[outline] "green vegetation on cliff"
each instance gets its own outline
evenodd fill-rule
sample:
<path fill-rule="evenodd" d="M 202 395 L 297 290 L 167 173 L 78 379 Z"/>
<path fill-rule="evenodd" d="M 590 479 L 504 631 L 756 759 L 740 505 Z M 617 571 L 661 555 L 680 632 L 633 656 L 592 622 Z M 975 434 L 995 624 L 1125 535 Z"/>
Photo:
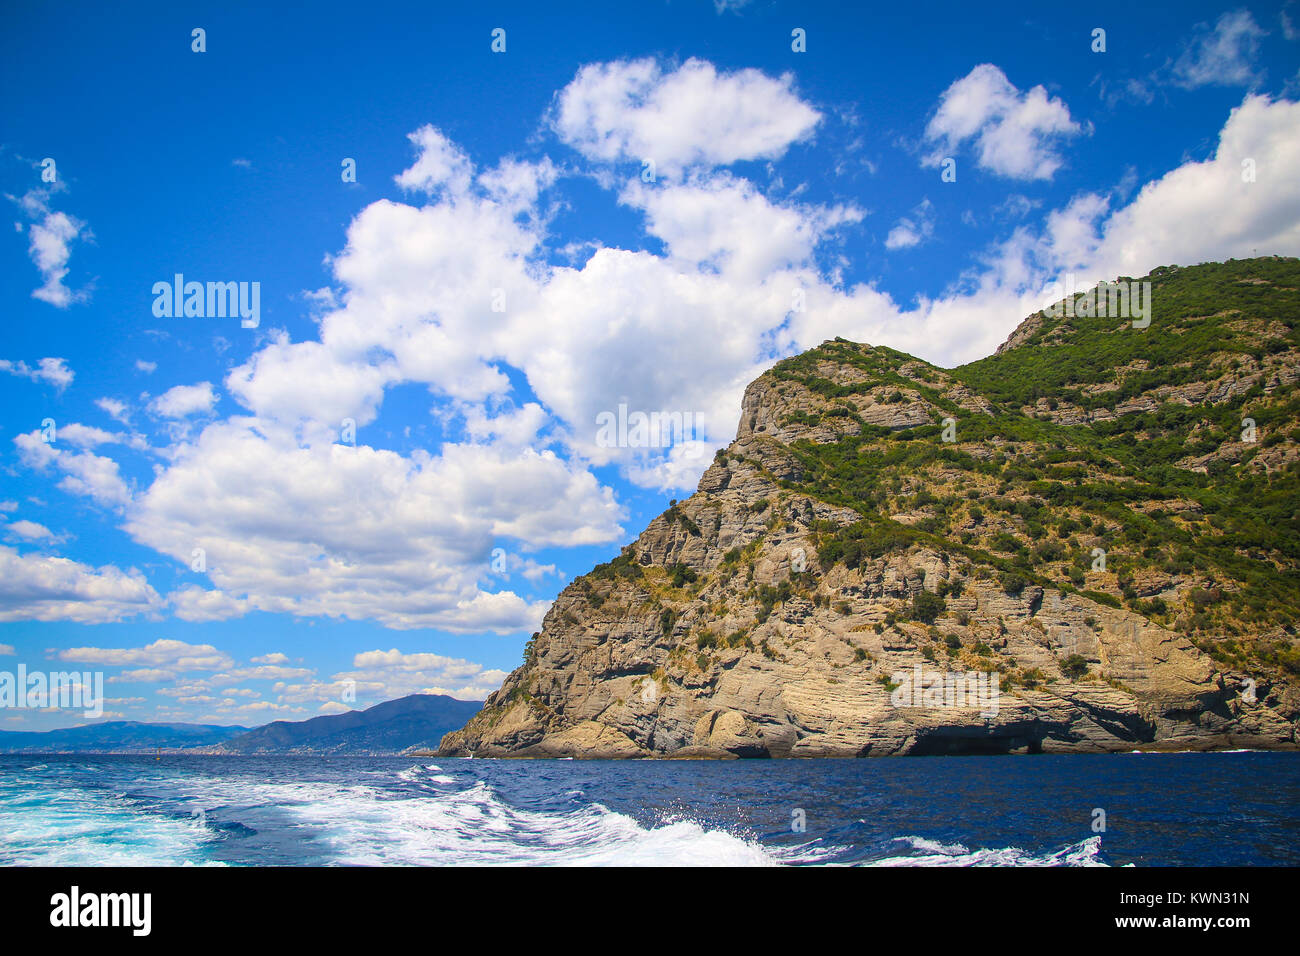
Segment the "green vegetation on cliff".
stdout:
<path fill-rule="evenodd" d="M 837 340 L 778 364 L 769 375 L 833 401 L 892 389 L 885 402 L 904 396 L 927 405 L 929 422 L 902 428 L 867 424 L 850 406 L 837 413 L 858 420 L 858 431 L 830 443 L 803 438 L 790 443 L 802 475 L 784 486 L 861 512 L 862 521 L 822 537 L 820 560 L 851 566 L 917 540 L 940 544 L 1019 581 L 1088 593 L 1190 634 L 1219 658 L 1300 670 L 1300 656 L 1281 648 L 1276 633 L 1300 620 L 1300 404 L 1296 386 L 1300 348 L 1300 262 L 1273 258 L 1157 270 L 1152 276 L 1152 321 L 1146 329 L 1119 318 L 1031 316 L 1001 352 L 949 372 L 897 351 Z M 826 362 L 862 373 L 846 384 L 825 377 Z M 815 424 L 806 413 L 787 417 L 786 424 Z M 953 441 L 942 440 L 944 419 L 951 419 Z"/>

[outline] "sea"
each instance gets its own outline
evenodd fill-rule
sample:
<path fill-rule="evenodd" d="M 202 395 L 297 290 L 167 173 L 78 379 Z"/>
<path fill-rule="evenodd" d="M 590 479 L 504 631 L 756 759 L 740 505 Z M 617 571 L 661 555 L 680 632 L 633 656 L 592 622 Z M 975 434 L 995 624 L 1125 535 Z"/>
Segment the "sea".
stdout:
<path fill-rule="evenodd" d="M 1300 753 L 1222 752 L 736 761 L 504 760 L 384 757 L 130 755 L 126 756 L 0 756 L 0 865 L 366 866 L 379 865 L 1059 866 L 1300 865 Z"/>

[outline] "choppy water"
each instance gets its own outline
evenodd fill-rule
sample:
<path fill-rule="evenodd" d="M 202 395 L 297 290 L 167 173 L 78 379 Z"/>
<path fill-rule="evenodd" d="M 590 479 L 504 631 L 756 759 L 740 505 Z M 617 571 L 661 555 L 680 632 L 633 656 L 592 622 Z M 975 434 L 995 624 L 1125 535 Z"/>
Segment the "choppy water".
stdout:
<path fill-rule="evenodd" d="M 364 865 L 368 864 L 749 865 L 802 864 L 944 865 L 1300 865 L 1300 754 L 1224 753 L 775 761 L 502 761 L 424 758 L 0 757 L 0 865 L 212 864 Z M 1106 810 L 1106 832 L 1093 833 L 1094 807 Z"/>

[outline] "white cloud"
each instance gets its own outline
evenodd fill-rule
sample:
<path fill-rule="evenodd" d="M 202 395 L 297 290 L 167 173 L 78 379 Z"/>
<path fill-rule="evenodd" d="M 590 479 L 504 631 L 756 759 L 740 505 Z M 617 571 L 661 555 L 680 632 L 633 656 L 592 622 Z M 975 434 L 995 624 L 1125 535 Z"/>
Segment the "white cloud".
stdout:
<path fill-rule="evenodd" d="M 336 430 L 347 417 L 362 425 L 372 422 L 383 396 L 384 388 L 398 379 L 396 362 L 390 360 L 374 366 L 355 353 L 338 355 L 326 345 L 318 342 L 290 343 L 286 337 L 280 337 L 254 355 L 248 362 L 232 371 L 226 381 L 227 388 L 236 399 L 255 412 L 289 421 L 328 422 Z M 336 318 L 326 329 L 327 336 L 339 323 Z"/>
<path fill-rule="evenodd" d="M 191 699 L 195 702 L 210 705 L 212 709 L 208 715 L 199 719 L 213 722 L 234 717 L 244 723 L 248 716 L 256 719 L 246 722 L 256 725 L 278 716 L 282 718 L 306 713 L 303 708 L 286 705 L 264 700 L 258 700 L 241 702 L 231 695 L 216 699 L 210 695 L 204 695 Z M 178 698 L 182 702 L 186 702 L 187 698 Z"/>
<path fill-rule="evenodd" d="M 425 125 L 407 137 L 417 148 L 417 159 L 413 165 L 394 178 L 396 183 L 404 189 L 425 191 L 430 194 L 444 189 L 454 195 L 463 194 L 469 187 L 472 174 L 472 166 L 467 155 L 461 148 L 450 141 L 441 131 L 429 125 Z"/>
<path fill-rule="evenodd" d="M 139 667 L 174 676 L 189 672 L 211 671 L 231 667 L 234 662 L 226 653 L 208 644 L 196 645 L 173 639 L 159 639 L 143 647 L 125 648 L 76 647 L 59 651 L 56 656 L 60 661 L 108 666 L 122 666 Z"/>
<path fill-rule="evenodd" d="M 58 443 L 66 443 L 81 448 L 91 448 L 109 444 L 125 445 L 136 450 L 150 450 L 149 442 L 141 435 L 134 433 L 112 432 L 96 427 L 74 422 L 60 425 L 54 430 Z"/>
<path fill-rule="evenodd" d="M 104 444 L 111 444 L 119 442 L 122 436 L 99 428 L 78 423 L 70 423 L 57 428 L 57 436 L 59 441 L 64 441 L 82 448 L 89 448 Z"/>
<path fill-rule="evenodd" d="M 923 160 L 925 165 L 935 166 L 969 140 L 973 140 L 979 166 L 1003 176 L 1019 179 L 1050 179 L 1060 166 L 1059 139 L 1080 134 L 1082 128 L 1071 117 L 1068 107 L 1060 98 L 1050 97 L 1040 84 L 1023 93 L 1012 84 L 997 66 L 986 63 L 977 66 L 966 76 L 952 83 L 942 95 L 935 113 L 927 125 L 925 139 L 938 145 Z"/>
<path fill-rule="evenodd" d="M 82 224 L 63 212 L 51 212 L 39 223 L 32 226 L 29 231 L 31 256 L 45 280 L 44 284 L 32 293 L 33 297 L 60 308 L 65 308 L 77 300 L 78 296 L 62 283 L 68 272 L 67 264 L 70 258 L 69 244 L 79 235 Z"/>
<path fill-rule="evenodd" d="M 7 532 L 25 541 L 43 541 L 52 542 L 61 539 L 56 535 L 50 529 L 39 523 L 27 520 L 20 520 L 7 525 Z"/>
<path fill-rule="evenodd" d="M 103 397 L 95 400 L 96 406 L 106 412 L 109 416 L 123 424 L 130 425 L 130 417 L 128 408 L 124 402 L 113 398 Z"/>
<path fill-rule="evenodd" d="M 158 416 L 174 419 L 179 419 L 198 414 L 209 414 L 218 399 L 210 382 L 201 382 L 195 385 L 183 386 L 175 386 L 153 400 L 150 405 L 151 411 Z"/>
<path fill-rule="evenodd" d="M 755 69 L 719 73 L 711 63 L 692 58 L 673 71 L 664 72 L 652 58 L 586 65 L 559 94 L 551 125 L 558 136 L 590 159 L 605 161 L 654 161 L 657 174 L 673 175 L 688 167 L 726 165 L 743 160 L 781 157 L 792 143 L 808 139 L 822 117 L 793 91 L 793 74 L 773 78 Z"/>
<path fill-rule="evenodd" d="M 901 218 L 888 235 L 885 241 L 886 248 L 892 250 L 915 247 L 932 237 L 934 229 L 934 216 L 932 203 L 926 198 L 908 216 Z"/>
<path fill-rule="evenodd" d="M 123 672 L 108 679 L 108 683 L 131 683 L 135 682 L 150 683 L 159 683 L 174 679 L 176 675 L 173 671 L 157 668 L 140 668 Z"/>
<path fill-rule="evenodd" d="M 1277 253 L 1294 255 L 1300 252 L 1300 182 L 1291 172 L 1300 166 L 1300 103 L 1251 95 L 1233 110 L 1222 131 L 1213 159 L 1189 162 L 1144 185 L 1130 205 L 1110 212 L 1108 199 L 1090 193 L 1077 198 L 1066 210 L 1053 214 L 1039 250 L 1046 265 L 1061 270 L 1073 268 L 1100 278 L 1144 274 L 1158 264 L 1186 264 Z M 1243 181 L 1243 163 L 1252 159 L 1256 174 L 1255 182 Z"/>
<path fill-rule="evenodd" d="M 374 619 L 396 628 L 435 626 L 453 630 L 509 630 L 536 625 L 547 604 L 527 601 L 510 591 L 483 592 L 476 583 L 486 576 L 490 550 L 498 539 L 513 538 L 533 546 L 590 544 L 621 534 L 612 495 L 588 473 L 545 451 L 484 444 L 446 445 L 438 458 L 421 452 L 407 458 L 391 451 L 326 443 L 299 446 L 293 437 L 249 419 L 207 427 L 195 443 L 174 450 L 172 462 L 130 510 L 126 528 L 138 540 L 188 565 L 193 548 L 204 548 L 209 576 L 221 591 L 266 611 Z"/>
<path fill-rule="evenodd" d="M 1254 85 L 1260 78 L 1255 68 L 1261 40 L 1266 34 L 1246 8 L 1221 14 L 1212 29 L 1208 24 L 1199 24 L 1193 37 L 1171 67 L 1174 83 L 1188 89 L 1209 85 L 1232 86 Z"/>
<path fill-rule="evenodd" d="M 136 360 L 135 365 L 136 369 L 145 374 L 152 374 L 157 368 L 157 363 L 144 360 Z"/>
<path fill-rule="evenodd" d="M 69 272 L 68 265 L 71 254 L 71 244 L 76 240 L 90 237 L 85 223 L 65 213 L 52 210 L 48 202 L 58 187 L 47 189 L 32 189 L 16 201 L 32 222 L 29 229 L 29 255 L 44 280 L 43 284 L 31 293 L 33 297 L 59 308 L 66 308 L 74 303 L 86 301 L 89 296 L 87 291 L 72 291 L 64 282 Z"/>
<path fill-rule="evenodd" d="M 534 205 L 542 192 L 555 183 L 560 170 L 545 156 L 540 162 L 535 163 L 509 158 L 479 176 L 478 181 L 487 194 L 510 210 L 526 210 Z"/>
<path fill-rule="evenodd" d="M 535 228 L 515 222 L 515 214 L 553 177 L 548 163 L 507 162 L 474 180 L 472 166 L 434 130 L 415 136 L 423 151 L 404 182 L 436 192 L 442 200 L 419 209 L 381 200 L 363 211 L 349 229 L 348 246 L 332 263 L 346 290 L 340 307 L 321 316 L 321 341 L 292 343 L 283 337 L 271 341 L 226 379 L 232 396 L 258 414 L 209 426 L 196 439 L 173 446 L 168 463 L 128 516 L 127 529 L 138 539 L 188 565 L 193 547 L 204 547 L 211 579 L 226 599 L 185 590 L 172 598 L 187 614 L 228 613 L 250 609 L 376 619 L 395 627 L 437 626 L 455 630 L 506 630 L 535 626 L 547 606 L 507 591 L 482 591 L 492 545 L 511 538 L 522 548 L 604 542 L 621 534 L 618 505 L 579 462 L 566 462 L 537 439 L 549 416 L 536 404 L 491 418 L 476 405 L 510 385 L 489 359 L 507 330 L 492 308 L 492 290 L 503 287 L 511 309 L 524 309 L 533 286 L 526 257 L 538 244 Z M 386 388 L 401 381 L 420 381 L 461 403 L 471 441 L 408 457 L 366 446 L 364 427 L 373 420 Z M 346 417 L 362 428 L 355 449 L 334 444 Z M 440 162 L 424 161 L 429 150 L 439 154 Z"/>
<path fill-rule="evenodd" d="M 354 692 L 358 697 L 375 700 L 388 700 L 416 693 L 444 694 L 464 700 L 480 700 L 498 688 L 507 675 L 504 671 L 484 668 L 479 663 L 430 653 L 404 653 L 396 649 L 363 652 L 355 655 L 352 670 L 334 674 L 331 680 L 287 685 L 277 688 L 279 701 L 297 703 L 340 701 L 345 692 Z"/>
<path fill-rule="evenodd" d="M 21 554 L 15 549 L 0 544 L 0 621 L 40 620 L 45 621 L 72 621 L 82 623 L 103 623 L 143 614 L 151 615 L 162 608 L 162 600 L 139 571 L 132 569 L 125 572 L 111 565 L 95 568 L 65 558 L 45 555 Z"/>
<path fill-rule="evenodd" d="M 865 214 L 858 207 L 841 205 L 832 208 L 794 204 L 778 205 L 771 202 L 747 181 L 724 174 L 693 179 L 689 184 L 648 187 L 635 181 L 622 191 L 621 202 L 645 211 L 647 231 L 665 241 L 671 258 L 701 269 L 726 273 L 734 282 L 760 281 L 777 271 L 809 263 L 817 246 L 831 231 L 845 224 L 859 222 Z"/>
<path fill-rule="evenodd" d="M 530 558 L 523 557 L 513 553 L 507 553 L 505 569 L 499 571 L 494 568 L 493 573 L 503 576 L 519 574 L 529 581 L 538 582 L 552 576 L 562 580 L 566 575 L 554 564 L 541 564 Z"/>
<path fill-rule="evenodd" d="M 74 372 L 66 365 L 66 359 L 48 357 L 40 359 L 35 369 L 21 361 L 0 360 L 0 370 L 16 376 L 29 378 L 33 381 L 52 385 L 61 391 L 74 381 Z"/>
<path fill-rule="evenodd" d="M 282 681 L 310 677 L 314 673 L 311 669 L 302 667 L 290 667 L 279 665 L 268 665 L 264 664 L 254 667 L 235 668 L 217 675 L 213 680 L 218 683 L 242 680 L 265 680 Z"/>
<path fill-rule="evenodd" d="M 119 466 L 115 460 L 86 451 L 75 453 L 46 442 L 38 431 L 16 435 L 14 442 L 19 451 L 19 456 L 24 465 L 39 471 L 46 471 L 52 464 L 66 475 L 59 483 L 59 487 L 68 493 L 88 497 L 100 504 L 111 507 L 121 507 L 131 500 L 130 491 L 120 475 Z M 85 433 L 94 431 L 83 427 Z"/>
<path fill-rule="evenodd" d="M 157 688 L 156 693 L 161 696 L 174 698 L 182 700 L 212 693 L 221 682 L 214 677 L 200 678 L 192 676 L 192 672 L 182 677 L 176 677 L 167 671 L 161 671 L 162 676 L 155 679 L 151 682 L 168 682 L 168 686 Z"/>
<path fill-rule="evenodd" d="M 250 608 L 248 601 L 236 599 L 219 590 L 205 589 L 192 584 L 172 592 L 167 597 L 168 603 L 172 606 L 174 615 L 179 619 L 194 622 L 225 620 L 240 617 L 249 612 Z"/>

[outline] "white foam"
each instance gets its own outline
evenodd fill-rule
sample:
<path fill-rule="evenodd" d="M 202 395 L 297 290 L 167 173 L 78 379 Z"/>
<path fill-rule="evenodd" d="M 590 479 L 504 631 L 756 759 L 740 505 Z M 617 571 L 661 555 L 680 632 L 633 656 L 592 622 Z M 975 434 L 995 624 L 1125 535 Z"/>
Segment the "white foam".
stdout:
<path fill-rule="evenodd" d="M 871 866 L 944 866 L 948 867 L 995 866 L 1050 867 L 1075 866 L 1107 866 L 1100 860 L 1101 836 L 1095 836 L 1053 852 L 1036 854 L 1017 847 L 971 850 L 960 844 L 943 844 L 920 837 L 908 836 L 897 839 L 908 844 L 916 853 L 889 857 L 871 862 Z"/>
<path fill-rule="evenodd" d="M 0 833 L 5 835 L 0 851 L 0 864 L 42 866 L 159 866 L 207 863 L 204 845 L 212 836 L 200 820 L 141 813 L 132 804 L 113 794 L 55 784 L 45 779 L 39 789 L 24 789 L 8 793 L 0 803 Z"/>
<path fill-rule="evenodd" d="M 1229 754 L 1252 753 L 1268 753 L 1272 751 L 1246 748 L 1214 750 L 1199 750 L 1191 749 L 1172 751 L 1174 750 L 1133 750 L 1124 753 L 1127 755 L 1149 755 L 1153 756 L 1160 755 L 1203 754 Z"/>
<path fill-rule="evenodd" d="M 143 780 L 132 800 L 90 791 L 68 792 L 67 801 L 76 811 L 62 815 L 49 808 L 14 808 L 8 818 L 0 805 L 0 832 L 14 833 L 20 818 L 26 838 L 16 842 L 11 835 L 0 853 L 0 861 L 65 865 L 178 865 L 204 862 L 204 845 L 214 834 L 190 813 L 202 809 L 210 820 L 229 819 L 259 828 L 264 810 L 300 836 L 299 847 L 307 852 L 305 863 L 347 865 L 543 864 L 554 865 L 772 865 L 777 861 L 755 842 L 684 819 L 646 828 L 630 817 L 593 803 L 562 811 L 529 810 L 509 805 L 485 782 L 413 767 L 395 774 L 415 789 L 398 795 L 377 782 L 278 781 L 204 773 L 185 776 L 183 797 L 177 796 L 172 780 Z M 43 805 L 50 800 L 49 780 L 44 791 L 27 790 Z M 149 812 L 169 805 L 171 812 Z M 140 800 L 157 805 L 141 809 Z"/>
<path fill-rule="evenodd" d="M 336 863 L 355 865 L 406 864 L 430 865 L 443 864 L 543 864 L 569 866 L 632 865 L 773 865 L 777 861 L 756 843 L 685 819 L 648 829 L 631 818 L 595 803 L 563 812 L 530 811 L 510 806 L 499 799 L 493 788 L 480 781 L 465 789 L 394 800 L 376 800 L 374 794 L 341 790 L 328 798 L 285 807 L 296 819 L 323 834 Z"/>

